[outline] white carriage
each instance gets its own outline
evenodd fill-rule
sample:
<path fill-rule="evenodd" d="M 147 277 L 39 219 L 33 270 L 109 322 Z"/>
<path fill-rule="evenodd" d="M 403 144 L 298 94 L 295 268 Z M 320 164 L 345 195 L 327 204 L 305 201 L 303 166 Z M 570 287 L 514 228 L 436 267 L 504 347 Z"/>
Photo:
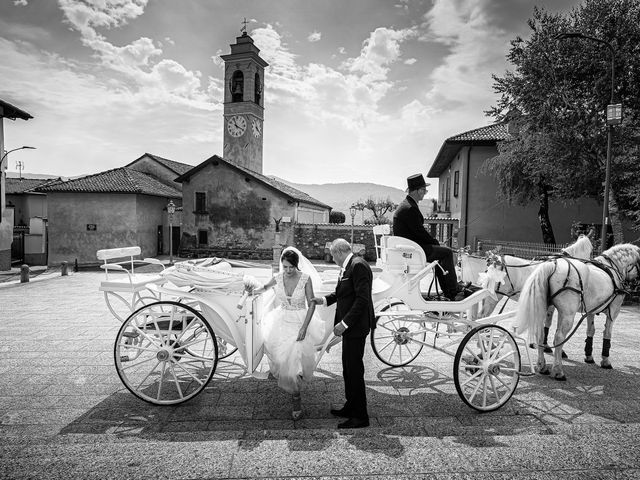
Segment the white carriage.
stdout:
<path fill-rule="evenodd" d="M 453 371 L 454 381 L 458 394 L 467 405 L 479 411 L 490 411 L 498 409 L 511 398 L 522 374 L 519 345 L 525 345 L 524 339 L 514 336 L 510 325 L 514 311 L 478 319 L 478 312 L 481 302 L 492 294 L 489 290 L 481 289 L 459 302 L 426 300 L 427 294 L 432 294 L 434 269 L 440 267 L 437 262 L 427 263 L 424 252 L 419 245 L 405 238 L 383 235 L 376 244 L 381 272 L 374 280 L 373 297 L 377 318 L 377 326 L 371 335 L 371 344 L 374 352 L 381 361 L 392 367 L 399 367 L 411 363 L 425 346 L 454 356 Z M 529 371 L 533 372 L 529 352 L 525 348 Z"/>
<path fill-rule="evenodd" d="M 137 397 L 155 404 L 177 404 L 193 398 L 204 389 L 214 374 L 219 359 L 227 355 L 222 348 L 237 350 L 249 374 L 255 374 L 264 354 L 261 319 L 273 306 L 274 294 L 272 290 L 248 298 L 244 291 L 246 274 L 266 283 L 272 276 L 271 267 L 256 268 L 230 267 L 219 270 L 205 260 L 180 262 L 162 273 L 164 283 L 156 281 L 146 287 L 162 300 L 146 304 L 131 313 L 121 325 L 114 348 L 114 358 L 118 374 L 127 388 Z M 521 371 L 521 359 L 517 341 L 507 328 L 496 324 L 513 318 L 512 312 L 476 320 L 479 303 L 491 293 L 482 289 L 460 302 L 424 300 L 423 295 L 429 289 L 437 262 L 427 263 L 423 251 L 417 244 L 401 237 L 382 235 L 376 245 L 379 260 L 372 293 L 378 327 L 371 332 L 371 345 L 376 356 L 388 366 L 399 367 L 413 362 L 425 345 L 454 356 L 453 374 L 457 392 L 466 404 L 479 411 L 495 411 L 507 402 L 516 389 Z M 316 361 L 320 360 L 332 337 L 335 307 L 317 307 L 325 325 L 324 339 L 316 347 Z M 336 278 L 329 278 L 320 285 L 313 285 L 317 296 L 334 291 Z"/>
<path fill-rule="evenodd" d="M 118 374 L 127 388 L 137 397 L 154 404 L 177 404 L 193 398 L 205 388 L 215 373 L 218 360 L 230 354 L 221 352 L 221 345 L 237 351 L 248 373 L 260 377 L 264 376 L 258 369 L 264 353 L 262 318 L 274 305 L 274 290 L 249 297 L 244 290 L 247 277 L 266 283 L 271 278 L 272 270 L 268 265 L 263 268 L 232 267 L 226 262 L 208 265 L 206 260 L 181 262 L 163 272 L 165 284 L 148 286 L 152 290 L 162 296 L 163 300 L 147 304 L 133 312 L 122 324 L 117 336 L 114 349 L 114 358 Z M 325 334 L 321 344 L 316 345 L 316 364 L 320 359 L 332 335 L 335 307 L 317 307 L 325 326 Z M 320 287 L 316 293 L 326 294 Z"/>

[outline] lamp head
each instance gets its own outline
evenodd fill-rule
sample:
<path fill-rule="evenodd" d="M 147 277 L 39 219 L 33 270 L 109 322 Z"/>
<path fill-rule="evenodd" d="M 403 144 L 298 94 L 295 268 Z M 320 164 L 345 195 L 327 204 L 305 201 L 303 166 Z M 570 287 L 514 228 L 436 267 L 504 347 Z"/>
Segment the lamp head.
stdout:
<path fill-rule="evenodd" d="M 167 210 L 170 215 L 172 215 L 174 214 L 176 209 L 175 205 L 172 200 L 170 200 L 167 206 Z"/>

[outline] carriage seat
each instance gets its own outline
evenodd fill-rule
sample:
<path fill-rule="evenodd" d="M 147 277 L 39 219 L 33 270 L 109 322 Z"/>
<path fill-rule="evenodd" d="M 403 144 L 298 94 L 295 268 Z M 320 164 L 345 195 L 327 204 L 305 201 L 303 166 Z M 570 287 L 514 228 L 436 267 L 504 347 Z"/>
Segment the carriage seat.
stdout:
<path fill-rule="evenodd" d="M 428 263 L 423 249 L 415 242 L 406 238 L 397 236 L 387 236 L 385 243 L 385 262 L 382 268 L 392 273 L 405 273 L 411 275 L 416 273 L 423 269 Z"/>
<path fill-rule="evenodd" d="M 141 254 L 141 248 L 138 246 L 107 249 L 101 249 L 96 252 L 97 259 L 103 261 L 103 264 L 99 266 L 105 271 L 105 278 L 100 285 L 99 290 L 109 292 L 129 292 L 134 293 L 145 289 L 149 283 L 164 283 L 165 279 L 161 275 L 153 273 L 135 273 L 135 264 L 153 264 L 161 266 L 164 271 L 164 265 L 159 260 L 152 258 L 146 258 L 142 260 L 134 258 Z M 126 277 L 119 275 L 109 275 L 109 271 L 125 273 Z M 117 259 L 121 261 L 109 262 Z M 125 265 L 129 267 L 125 269 Z"/>

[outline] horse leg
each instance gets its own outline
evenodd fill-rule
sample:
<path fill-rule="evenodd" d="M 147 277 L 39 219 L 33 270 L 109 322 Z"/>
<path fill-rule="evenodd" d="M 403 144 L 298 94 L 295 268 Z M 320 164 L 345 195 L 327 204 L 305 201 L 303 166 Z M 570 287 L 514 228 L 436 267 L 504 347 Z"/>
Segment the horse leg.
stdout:
<path fill-rule="evenodd" d="M 613 368 L 609 360 L 609 352 L 612 332 L 612 328 L 613 322 L 608 312 L 606 316 L 605 328 L 603 334 L 603 342 L 602 353 L 601 368 L 606 369 L 611 369 Z"/>
<path fill-rule="evenodd" d="M 553 351 L 548 344 L 548 335 L 550 327 L 552 323 L 553 314 L 555 307 L 552 305 L 550 305 L 547 310 L 547 312 L 543 332 L 543 340 L 542 344 L 544 348 L 544 353 L 552 353 Z"/>
<path fill-rule="evenodd" d="M 549 375 L 550 371 L 549 367 L 546 363 L 544 353 L 544 349 L 541 337 L 538 342 L 537 351 L 538 349 L 538 358 L 536 366 L 536 371 L 540 374 L 545 375 Z"/>
<path fill-rule="evenodd" d="M 566 314 L 562 314 L 559 310 L 558 315 L 558 320 L 554 342 L 556 346 L 554 353 L 554 362 L 551 371 L 551 375 L 555 380 L 564 381 L 566 380 L 566 376 L 563 371 L 562 360 L 562 344 L 570 330 L 573 324 L 573 317 Z"/>
<path fill-rule="evenodd" d="M 543 333 L 544 331 L 544 335 L 543 344 L 545 353 L 549 354 L 553 353 L 553 349 L 548 345 L 548 336 L 550 327 L 552 323 L 554 311 L 555 311 L 555 307 L 551 304 L 548 308 Z M 562 350 L 562 358 L 567 359 L 568 357 L 566 353 Z"/>
<path fill-rule="evenodd" d="M 587 337 L 585 340 L 585 357 L 584 359 L 585 363 L 591 364 L 595 363 L 592 353 L 593 349 L 593 339 L 595 332 L 594 317 L 593 313 L 587 316 Z"/>

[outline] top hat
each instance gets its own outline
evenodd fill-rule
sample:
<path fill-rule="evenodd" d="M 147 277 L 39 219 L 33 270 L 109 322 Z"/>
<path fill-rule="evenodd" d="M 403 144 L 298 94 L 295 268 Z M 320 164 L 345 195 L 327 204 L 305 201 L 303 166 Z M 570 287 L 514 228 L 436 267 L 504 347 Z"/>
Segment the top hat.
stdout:
<path fill-rule="evenodd" d="M 422 187 L 425 187 L 429 185 L 425 181 L 422 174 L 416 174 L 408 177 L 407 180 L 408 190 L 416 190 Z"/>

